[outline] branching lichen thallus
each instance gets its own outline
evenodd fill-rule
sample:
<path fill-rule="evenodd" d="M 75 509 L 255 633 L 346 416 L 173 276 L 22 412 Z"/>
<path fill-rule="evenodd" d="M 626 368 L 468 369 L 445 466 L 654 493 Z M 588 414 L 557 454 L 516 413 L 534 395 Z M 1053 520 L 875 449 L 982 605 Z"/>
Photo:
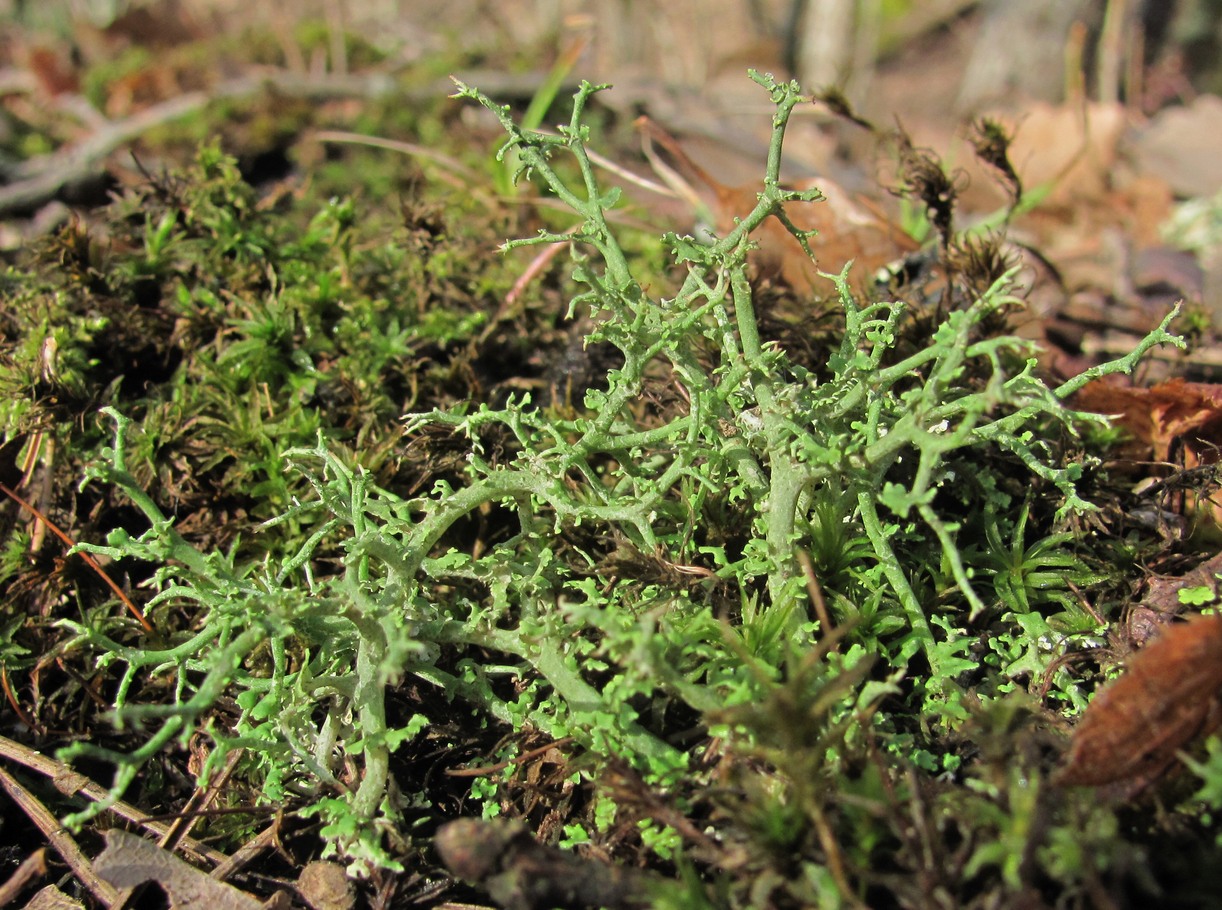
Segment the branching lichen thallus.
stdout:
<path fill-rule="evenodd" d="M 942 679 L 947 651 L 941 644 L 890 540 L 901 524 L 919 518 L 934 535 L 972 616 L 983 608 L 960 559 L 955 524 L 941 519 L 932 504 L 949 455 L 963 449 L 999 447 L 1016 455 L 1035 476 L 1054 485 L 1064 498 L 1060 513 L 1093 508 L 1074 489 L 1082 464 L 1054 464 L 1041 438 L 1049 422 L 1067 427 L 1099 417 L 1071 412 L 1061 402 L 1085 383 L 1102 375 L 1128 371 L 1154 345 L 1183 342 L 1166 332 L 1174 312 L 1127 356 L 1091 369 L 1053 389 L 1037 375 L 1030 343 L 1009 336 L 977 338 L 982 321 L 1009 302 L 1010 272 L 970 305 L 947 316 L 924 349 L 884 367 L 905 307 L 901 302 L 859 303 L 848 290 L 848 263 L 834 279 L 844 311 L 844 337 L 828 361 L 831 377 L 820 382 L 775 345 L 762 343 L 746 263 L 751 234 L 766 218 L 777 218 L 810 255 L 813 233 L 797 228 L 785 207 L 818 202 L 818 190 L 785 190 L 780 179 L 783 140 L 792 110 L 804 100 L 797 85 L 752 72 L 776 105 L 765 176 L 757 204 L 728 234 L 707 245 L 671 233 L 664 238 L 688 274 L 673 299 L 653 299 L 639 285 L 606 217 L 619 192 L 601 190 L 585 149 L 584 106 L 599 87 L 584 82 L 576 95 L 570 122 L 555 136 L 519 129 L 505 108 L 459 82 L 459 96 L 475 99 L 495 115 L 510 136 L 500 154 L 513 148 L 524 172 L 534 174 L 583 220 L 571 234 L 546 233 L 507 244 L 568 243 L 596 255 L 577 254 L 575 278 L 585 288 L 571 306 L 587 306 L 598 325 L 588 340 L 610 342 L 623 354 L 623 367 L 609 372 L 607 390 L 586 393 L 589 416 L 565 423 L 544 419 L 525 402 L 464 416 L 438 412 L 412 420 L 412 429 L 437 420 L 473 433 L 481 424 L 500 423 L 514 431 L 523 450 L 515 464 L 494 471 L 473 461 L 479 480 L 468 492 L 470 501 L 509 498 L 519 503 L 526 529 L 541 510 L 562 522 L 591 523 L 625 534 L 639 549 L 685 563 L 702 507 L 711 496 L 747 501 L 752 507 L 751 541 L 732 563 L 720 552 L 706 552 L 718 577 L 741 586 L 765 578 L 766 606 L 782 628 L 796 630 L 806 619 L 806 593 L 795 559 L 818 490 L 830 484 L 846 493 L 867 536 L 917 646 L 927 654 L 934 680 Z M 657 427 L 638 426 L 632 410 L 651 371 L 671 374 L 688 411 Z M 583 194 L 572 191 L 549 163 L 554 152 L 570 152 L 582 174 Z M 902 485 L 891 479 L 892 469 L 902 458 L 915 465 Z M 619 466 L 610 480 L 599 473 L 608 458 Z M 1023 368 L 1008 376 L 1003 364 L 1016 362 Z"/>
<path fill-rule="evenodd" d="M 972 449 L 1006 450 L 1063 497 L 1061 513 L 1091 508 L 1074 489 L 1082 465 L 1057 463 L 1043 433 L 1091 419 L 1064 408 L 1064 398 L 1098 375 L 1128 371 L 1155 344 L 1180 342 L 1166 332 L 1172 314 L 1130 354 L 1050 389 L 1038 376 L 1027 343 L 1010 337 L 982 337 L 981 322 L 1007 302 L 1007 276 L 969 305 L 948 315 L 924 348 L 902 356 L 895 351 L 903 304 L 854 300 L 843 271 L 833 277 L 844 312 L 844 335 L 817 376 L 761 337 L 746 266 L 751 232 L 769 217 L 778 218 L 809 253 L 810 236 L 787 218 L 786 206 L 815 203 L 819 193 L 783 189 L 779 173 L 786 123 L 801 98 L 797 85 L 752 73 L 776 105 L 765 178 L 756 206 L 724 236 L 707 245 L 671 233 L 664 238 L 686 274 L 674 298 L 656 299 L 644 291 L 606 218 L 619 193 L 600 189 L 586 151 L 585 106 L 598 87 L 582 83 L 568 124 L 552 135 L 522 130 L 505 109 L 460 83 L 458 95 L 478 101 L 501 121 L 521 166 L 582 219 L 574 230 L 509 243 L 570 243 L 580 288 L 571 308 L 586 307 L 595 327 L 588 338 L 618 347 L 624 361 L 571 417 L 545 411 L 524 397 L 497 408 L 484 405 L 410 415 L 408 436 L 441 425 L 470 440 L 466 476 L 408 500 L 378 488 L 355 455 L 342 455 L 326 440 L 285 454 L 318 493 L 272 521 L 300 523 L 304 537 L 295 553 L 238 564 L 235 552 L 203 554 L 184 539 L 125 466 L 124 437 L 130 422 L 116 413 L 115 445 L 90 476 L 123 487 L 151 525 L 138 539 L 116 530 L 105 545 L 79 548 L 157 563 L 150 606 L 188 603 L 200 618 L 185 639 L 163 649 L 124 645 L 92 622 L 66 622 L 76 646 L 102 651 L 101 664 L 126 663 L 115 701 L 117 719 L 158 725 L 143 748 L 127 756 L 78 742 L 69 755 L 100 755 L 119 765 L 115 800 L 154 751 L 206 723 L 215 702 L 232 689 L 241 715 L 232 730 L 211 729 L 218 758 L 239 745 L 262 772 L 266 798 L 332 787 L 311 806 L 333 846 L 359 864 L 394 865 L 384 843 L 400 810 L 390 795 L 390 754 L 431 724 L 419 713 L 398 727 L 388 721 L 386 691 L 407 675 L 426 681 L 505 723 L 572 739 L 595 755 L 625 760 L 655 783 L 683 773 L 688 755 L 642 723 L 638 712 L 664 688 L 703 713 L 753 698 L 741 659 L 707 606 L 655 585 L 652 601 L 674 607 L 661 616 L 636 589 L 602 583 L 569 533 L 575 527 L 675 565 L 693 567 L 742 595 L 743 639 L 808 649 L 821 632 L 811 616 L 797 555 L 827 516 L 825 491 L 833 488 L 876 563 L 871 572 L 902 628 L 901 656 L 924 652 L 929 670 L 924 690 L 932 696 L 958 668 L 967 619 L 982 609 L 956 545 L 957 526 L 935 510 L 934 495 L 949 476 L 948 459 Z M 920 567 L 892 543 L 917 523 L 930 530 L 959 592 L 963 618 L 930 617 L 913 581 Z M 504 506 L 516 515 L 516 534 L 473 553 L 441 546 L 462 519 L 480 509 Z M 720 511 L 749 516 L 741 546 L 723 547 L 701 535 L 703 516 Z M 174 674 L 170 705 L 128 705 L 128 694 L 140 674 Z M 637 407 L 644 390 L 663 376 L 687 406 L 658 415 Z M 581 192 L 573 191 L 550 164 L 555 153 L 571 154 L 580 174 Z M 342 787 L 332 768 L 338 754 L 360 764 L 359 785 Z M 499 461 L 486 458 L 481 442 L 489 428 L 512 440 Z M 270 669 L 251 672 L 256 648 L 270 651 Z M 328 570 L 315 572 L 314 557 L 325 542 Z M 496 675 L 514 674 L 520 687 L 494 686 Z"/>

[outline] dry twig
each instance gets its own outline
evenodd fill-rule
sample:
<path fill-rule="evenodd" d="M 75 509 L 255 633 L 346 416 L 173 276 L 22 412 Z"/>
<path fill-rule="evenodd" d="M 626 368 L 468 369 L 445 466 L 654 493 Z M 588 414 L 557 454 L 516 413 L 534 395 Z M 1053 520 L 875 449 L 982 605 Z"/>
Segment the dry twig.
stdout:
<path fill-rule="evenodd" d="M 74 840 L 45 806 L 15 779 L 4 770 L 0 768 L 0 784 L 14 802 L 39 829 L 55 851 L 63 858 L 83 885 L 100 901 L 107 907 L 111 906 L 117 896 L 115 889 L 97 876 L 94 872 L 91 863 Z"/>

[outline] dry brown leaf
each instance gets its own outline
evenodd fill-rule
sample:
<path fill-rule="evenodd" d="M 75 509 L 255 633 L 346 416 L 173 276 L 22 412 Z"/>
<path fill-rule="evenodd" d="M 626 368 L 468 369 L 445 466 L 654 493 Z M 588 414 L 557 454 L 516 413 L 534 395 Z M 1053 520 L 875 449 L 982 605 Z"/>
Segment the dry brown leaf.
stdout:
<path fill-rule="evenodd" d="M 94 862 L 94 870 L 98 876 L 116 888 L 133 888 L 149 881 L 155 881 L 169 896 L 172 910 L 261 910 L 263 903 L 231 885 L 216 880 L 145 839 L 117 829 L 106 832 L 106 848 Z"/>
<path fill-rule="evenodd" d="M 1126 113 L 1122 105 L 1115 104 L 1089 103 L 1085 104 L 1036 102 L 1023 107 L 1021 114 L 1000 111 L 989 113 L 990 117 L 1005 125 L 1014 137 L 1009 150 L 1010 159 L 1029 191 L 1053 180 L 1053 190 L 1042 205 L 1057 208 L 1070 208 L 1086 203 L 1097 203 L 1107 198 L 1118 156 L 1118 145 L 1126 125 Z"/>
<path fill-rule="evenodd" d="M 1174 196 L 1167 171 L 1143 170 L 1136 173 L 1126 166 L 1122 147 L 1129 125 L 1128 114 L 1120 104 L 1070 102 L 1054 105 L 1042 101 L 1025 107 L 1020 111 L 993 111 L 988 116 L 1003 125 L 1014 137 L 1007 152 L 1029 198 L 1047 192 L 1036 207 L 1015 219 L 1025 239 L 1056 263 L 1069 287 L 1099 286 L 1110 290 L 1123 284 L 1125 257 L 1115 263 L 1112 248 L 1125 243 L 1139 250 L 1160 244 L 1159 227 L 1171 213 Z M 963 208 L 970 211 L 989 211 L 1006 204 L 1005 196 L 982 162 L 963 158 Z M 1104 283 L 1098 284 L 1100 272 L 1105 273 Z"/>
<path fill-rule="evenodd" d="M 823 201 L 788 206 L 784 212 L 798 230 L 818 232 L 808 241 L 817 261 L 812 262 L 795 237 L 779 220 L 770 217 L 752 235 L 760 247 L 751 255 L 758 270 L 765 276 L 776 277 L 797 292 L 813 290 L 826 294 L 834 292 L 834 283 L 819 276 L 819 269 L 837 272 L 850 260 L 854 262 L 849 282 L 859 290 L 868 287 L 878 270 L 920 246 L 866 201 L 856 197 L 827 177 L 795 184 L 794 190 L 818 189 L 825 197 Z M 674 137 L 644 116 L 636 122 L 645 139 L 665 149 L 683 179 L 691 182 L 696 193 L 704 198 L 716 221 L 717 232 L 724 234 L 734 227 L 735 219 L 747 216 L 757 203 L 760 186 L 726 186 L 693 161 Z"/>
<path fill-rule="evenodd" d="M 1126 623 L 1125 637 L 1134 644 L 1139 646 L 1156 636 L 1167 623 L 1183 613 L 1184 606 L 1179 599 L 1179 591 L 1186 588 L 1207 587 L 1217 593 L 1218 576 L 1222 574 L 1222 553 L 1218 553 L 1185 574 L 1175 576 L 1153 575 L 1147 580 L 1141 600 L 1129 612 Z"/>
<path fill-rule="evenodd" d="M 1219 156 L 1217 138 L 1222 132 L 1222 99 L 1216 95 L 1202 94 L 1184 106 L 1170 106 L 1156 114 L 1145 126 L 1137 130 L 1131 140 L 1132 152 L 1139 170 L 1161 176 L 1170 182 L 1175 193 L 1186 198 L 1212 195 L 1222 183 L 1222 160 Z"/>
<path fill-rule="evenodd" d="M 25 906 L 25 910 L 83 910 L 84 906 L 81 902 L 66 895 L 56 885 L 47 885 L 36 893 Z"/>
<path fill-rule="evenodd" d="M 1181 379 L 1175 379 L 1147 388 L 1142 388 L 1100 381 L 1087 385 L 1074 397 L 1073 406 L 1079 410 L 1111 415 L 1140 442 L 1150 445 L 1152 458 L 1166 461 L 1176 440 L 1183 441 L 1189 450 L 1199 455 L 1206 449 L 1222 445 L 1222 385 L 1187 382 Z"/>
<path fill-rule="evenodd" d="M 1186 744 L 1218 725 L 1218 696 L 1222 686 L 1222 616 L 1199 616 L 1189 621 L 1169 626 L 1130 660 L 1123 674 L 1098 693 L 1074 731 L 1067 761 L 1055 778 L 1057 784 L 1069 786 L 1098 786 L 1121 783 L 1139 788 L 1160 776 Z"/>
<path fill-rule="evenodd" d="M 66 53 L 45 46 L 36 46 L 29 49 L 26 64 L 41 91 L 48 97 L 55 97 L 66 94 L 79 92 L 80 87 L 79 74 L 75 71 Z"/>
<path fill-rule="evenodd" d="M 786 213 L 797 228 L 818 232 L 809 242 L 817 261 L 812 262 L 794 236 L 777 219 L 768 219 L 757 231 L 756 238 L 760 245 L 756 258 L 763 272 L 775 274 L 796 291 L 815 290 L 828 294 L 833 288 L 832 282 L 817 275 L 820 269 L 836 272 L 851 260 L 850 284 L 859 290 L 868 287 L 879 270 L 920 247 L 916 242 L 829 178 L 822 178 L 802 185 L 797 189 L 818 188 L 826 198 L 821 202 L 789 207 Z M 756 188 L 727 188 L 718 210 L 723 230 L 733 225 L 734 218 L 744 216 L 755 203 Z"/>
<path fill-rule="evenodd" d="M 1112 415 L 1119 424 L 1129 431 L 1142 450 L 1132 453 L 1135 458 L 1178 462 L 1186 471 L 1218 463 L 1222 449 L 1222 385 L 1187 382 L 1178 378 L 1147 388 L 1142 388 L 1103 381 L 1091 383 L 1079 392 L 1072 402 L 1077 409 Z M 1183 499 L 1175 507 L 1175 511 L 1191 518 L 1197 530 L 1222 529 L 1222 505 L 1210 497 L 1216 488 L 1211 477 L 1202 476 L 1197 484 L 1184 490 Z"/>

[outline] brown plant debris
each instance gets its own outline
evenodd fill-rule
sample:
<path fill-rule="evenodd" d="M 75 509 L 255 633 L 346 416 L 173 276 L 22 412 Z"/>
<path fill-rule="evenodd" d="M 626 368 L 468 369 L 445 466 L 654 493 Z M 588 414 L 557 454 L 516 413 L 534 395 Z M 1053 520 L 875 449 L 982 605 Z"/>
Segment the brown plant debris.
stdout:
<path fill-rule="evenodd" d="M 1130 660 L 1125 672 L 1094 699 L 1075 730 L 1066 764 L 1054 778 L 1059 785 L 1099 786 L 1122 783 L 1139 790 L 1169 769 L 1179 750 L 1199 736 L 1218 726 L 1218 697 L 1222 684 L 1222 616 L 1199 616 L 1190 621 L 1168 626 L 1162 634 Z"/>
<path fill-rule="evenodd" d="M 458 878 L 483 888 L 497 904 L 509 910 L 542 910 L 546 908 L 570 908 L 603 907 L 613 910 L 649 906 L 649 877 L 637 871 L 609 865 L 536 842 L 523 824 L 508 819 L 488 821 L 459 819 L 443 826 L 434 838 L 434 846 L 448 869 Z"/>
<path fill-rule="evenodd" d="M 171 908 L 196 908 L 207 907 L 213 910 L 261 910 L 261 902 L 232 886 L 214 879 L 143 838 L 115 829 L 106 833 L 106 848 L 94 863 L 94 869 L 100 878 L 117 888 L 131 888 L 153 880 L 170 895 Z"/>

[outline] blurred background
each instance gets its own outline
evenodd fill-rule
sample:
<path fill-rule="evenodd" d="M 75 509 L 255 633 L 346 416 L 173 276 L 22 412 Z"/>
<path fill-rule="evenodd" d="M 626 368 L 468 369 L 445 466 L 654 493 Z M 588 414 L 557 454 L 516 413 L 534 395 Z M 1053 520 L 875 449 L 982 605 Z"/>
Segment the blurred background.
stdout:
<path fill-rule="evenodd" d="M 627 0 L 452 0 L 443 4 L 418 0 L 285 0 L 254 4 L 225 0 L 43 0 L 1 0 L 0 14 L 16 26 L 7 37 L 10 43 L 36 32 L 88 58 L 127 41 L 159 47 L 212 31 L 269 26 L 291 30 L 294 23 L 318 19 L 357 33 L 400 61 L 459 56 L 522 68 L 533 58 L 541 67 L 579 35 L 587 40 L 576 67 L 590 78 L 630 83 L 646 81 L 677 89 L 715 91 L 728 76 L 733 90 L 744 67 L 753 66 L 793 76 L 806 86 L 836 85 L 867 114 L 885 113 L 887 98 L 872 91 L 877 77 L 923 57 L 933 70 L 955 62 L 955 79 L 934 73 L 930 92 L 945 90 L 945 81 L 956 81 L 953 108 L 961 112 L 986 103 L 1027 99 L 1058 100 L 1081 74 L 1100 101 L 1123 97 L 1148 106 L 1185 90 L 1217 92 L 1220 86 L 1218 54 L 1222 16 L 1221 0 L 837 0 L 674 0 L 665 4 Z"/>
<path fill-rule="evenodd" d="M 1070 286 L 1099 286 L 1107 300 L 1131 299 L 1134 285 L 1169 285 L 1157 301 L 1180 297 L 1222 314 L 1222 156 L 1216 153 L 1222 134 L 1222 0 L 668 0 L 448 0 L 277 0 L 257 4 L 235 0 L 0 0 L 0 213 L 32 217 L 48 202 L 91 200 L 72 191 L 83 154 L 112 181 L 131 171 L 128 146 L 163 155 L 148 131 L 216 99 L 248 98 L 259 84 L 269 85 L 260 119 L 243 110 L 179 132 L 194 142 L 213 131 L 245 162 L 279 159 L 289 170 L 310 164 L 299 140 L 308 127 L 352 129 L 440 150 L 484 139 L 457 138 L 453 127 L 463 125 L 493 144 L 497 130 L 470 105 L 441 124 L 413 115 L 446 103 L 452 74 L 524 110 L 551 79 L 558 87 L 556 110 L 544 112 L 543 125 L 563 119 L 563 102 L 579 78 L 615 85 L 597 98 L 620 163 L 648 173 L 632 123 L 645 113 L 723 187 L 747 186 L 761 175 L 772 105 L 746 74 L 749 67 L 797 79 L 810 92 L 833 89 L 858 120 L 847 119 L 826 103 L 799 108 L 787 139 L 786 177 L 836 185 L 902 222 L 893 196 L 895 153 L 883 134 L 901 127 L 915 147 L 932 149 L 955 176 L 962 225 L 994 217 L 1011 193 L 974 154 L 967 126 L 986 115 L 1015 134 L 1009 157 L 1026 188 L 1040 188 L 1040 206 L 1009 221 L 1011 233 L 1055 262 Z M 1168 245 L 1193 257 L 1191 275 L 1141 275 L 1138 254 Z M 7 249 L 28 233 L 28 225 L 0 240 Z M 649 206 L 674 211 L 675 201 L 652 197 Z M 395 115 L 370 116 L 372 102 Z"/>

